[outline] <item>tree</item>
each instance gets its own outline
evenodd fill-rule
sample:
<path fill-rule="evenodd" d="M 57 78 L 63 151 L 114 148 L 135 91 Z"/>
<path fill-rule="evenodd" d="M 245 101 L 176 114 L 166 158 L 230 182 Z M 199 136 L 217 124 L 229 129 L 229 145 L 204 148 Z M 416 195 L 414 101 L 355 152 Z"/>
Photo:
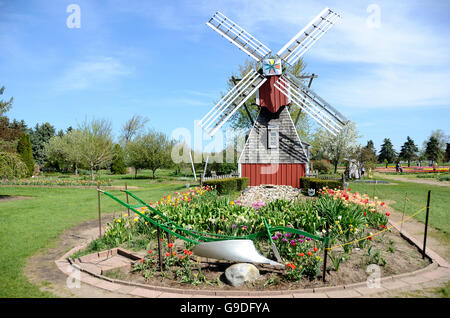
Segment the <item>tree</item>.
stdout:
<path fill-rule="evenodd" d="M 429 137 L 434 137 L 437 139 L 439 147 L 441 151 L 444 151 L 448 142 L 450 142 L 450 135 L 446 135 L 443 130 L 439 129 L 432 131 L 431 136 Z"/>
<path fill-rule="evenodd" d="M 8 152 L 0 152 L 0 177 L 4 179 L 20 178 L 25 177 L 29 174 L 28 168 L 17 154 Z"/>
<path fill-rule="evenodd" d="M 410 163 L 412 159 L 413 160 L 417 158 L 417 153 L 419 150 L 412 139 L 408 136 L 406 141 L 401 148 L 401 150 L 399 156 L 402 159 L 407 161 L 408 163 L 408 167 L 410 167 Z"/>
<path fill-rule="evenodd" d="M 49 123 L 47 122 L 41 125 L 36 124 L 35 128 L 29 130 L 32 146 L 33 157 L 37 164 L 39 164 L 41 167 L 44 166 L 46 158 L 45 148 L 45 144 L 55 135 L 55 128 Z"/>
<path fill-rule="evenodd" d="M 381 163 L 385 163 L 387 168 L 387 164 L 392 163 L 394 162 L 397 156 L 397 154 L 393 147 L 392 143 L 389 138 L 385 138 L 381 147 L 378 157 L 378 161 Z"/>
<path fill-rule="evenodd" d="M 447 143 L 446 146 L 445 154 L 444 156 L 444 160 L 445 162 L 449 162 L 450 160 L 450 143 Z"/>
<path fill-rule="evenodd" d="M 11 97 L 9 101 L 5 101 L 0 99 L 0 116 L 3 116 L 3 114 L 10 110 L 12 106 L 13 101 L 13 97 Z M 0 89 L 0 95 L 3 95 L 5 88 L 3 85 Z"/>
<path fill-rule="evenodd" d="M 354 122 L 349 122 L 340 132 L 336 137 L 327 132 L 321 129 L 316 133 L 316 137 L 319 141 L 320 146 L 320 150 L 331 162 L 334 167 L 334 173 L 336 173 L 338 164 L 345 158 L 348 158 L 354 150 L 357 145 L 357 139 L 359 136 Z"/>
<path fill-rule="evenodd" d="M 111 173 L 116 174 L 125 174 L 126 172 L 125 157 L 124 152 L 122 148 L 119 144 L 115 144 L 113 149 L 114 153 L 111 164 L 110 169 Z"/>
<path fill-rule="evenodd" d="M 32 154 L 32 149 L 31 145 L 30 136 L 27 134 L 23 133 L 19 138 L 17 148 L 17 152 L 24 163 L 27 167 L 28 171 L 27 176 L 32 176 L 34 172 L 34 162 Z"/>
<path fill-rule="evenodd" d="M 440 159 L 442 155 L 442 152 L 440 148 L 438 139 L 432 135 L 426 145 L 426 149 L 425 151 L 427 158 L 427 159 L 431 160 L 432 165 Z"/>
<path fill-rule="evenodd" d="M 86 121 L 78 127 L 81 132 L 80 141 L 80 153 L 82 162 L 90 169 L 92 181 L 94 179 L 94 169 L 99 169 L 108 165 L 113 156 L 113 145 L 111 127 L 111 123 L 103 119 L 94 119 L 89 122 Z"/>
<path fill-rule="evenodd" d="M 259 106 L 256 105 L 256 94 L 246 100 L 243 106 L 239 108 L 229 120 L 231 127 L 235 129 L 250 129 L 252 125 L 247 113 L 247 109 L 254 121 L 256 119 L 260 110 Z M 298 132 L 301 139 L 307 142 L 311 142 L 310 137 L 311 125 L 309 118 L 305 112 L 301 112 L 300 108 L 298 107 L 291 106 L 290 111 L 291 116 L 294 120 L 300 111 L 300 114 L 298 122 L 296 126 Z M 240 65 L 237 74 L 234 74 L 228 79 L 227 84 L 229 90 L 238 84 L 239 80 L 245 76 L 249 71 L 256 68 L 257 64 L 252 60 L 246 60 L 244 65 Z M 293 66 L 293 67 L 291 72 L 298 77 L 304 74 L 306 66 L 302 58 Z"/>
<path fill-rule="evenodd" d="M 155 178 L 157 169 L 167 166 L 171 163 L 171 150 L 173 143 L 169 140 L 165 134 L 151 130 L 150 129 L 146 135 L 139 135 L 136 137 L 126 145 L 126 163 L 135 169 L 135 178 L 139 169 L 151 169 L 153 174 L 152 178 Z"/>
<path fill-rule="evenodd" d="M 370 139 L 367 143 L 367 145 L 361 148 L 360 159 L 361 164 L 367 168 L 374 168 L 377 161 L 377 157 L 376 152 L 373 141 L 371 140 Z"/>
<path fill-rule="evenodd" d="M 132 140 L 132 138 L 144 129 L 145 125 L 149 120 L 148 118 L 140 116 L 141 115 L 134 115 L 133 117 L 126 122 L 122 128 L 121 133 L 121 137 L 123 141 L 125 144 Z"/>

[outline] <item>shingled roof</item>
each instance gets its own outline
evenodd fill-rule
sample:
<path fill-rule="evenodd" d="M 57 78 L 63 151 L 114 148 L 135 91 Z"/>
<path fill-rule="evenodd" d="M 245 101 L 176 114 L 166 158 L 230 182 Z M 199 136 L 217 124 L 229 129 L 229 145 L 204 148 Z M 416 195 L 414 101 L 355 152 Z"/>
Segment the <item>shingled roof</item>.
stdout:
<path fill-rule="evenodd" d="M 249 136 L 239 160 L 240 164 L 249 163 L 307 163 L 308 159 L 302 148 L 300 140 L 289 112 L 286 106 L 282 106 L 277 113 L 272 113 L 263 106 L 254 125 L 250 132 Z M 278 126 L 279 136 L 278 145 L 278 149 L 268 149 L 268 126 Z M 303 142 L 303 146 L 306 150 L 309 145 Z"/>

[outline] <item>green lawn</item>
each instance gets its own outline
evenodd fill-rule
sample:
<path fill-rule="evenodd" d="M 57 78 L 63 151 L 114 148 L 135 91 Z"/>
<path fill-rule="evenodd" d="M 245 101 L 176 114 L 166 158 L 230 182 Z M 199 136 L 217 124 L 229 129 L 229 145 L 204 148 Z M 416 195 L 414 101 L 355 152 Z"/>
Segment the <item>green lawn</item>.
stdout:
<path fill-rule="evenodd" d="M 33 198 L 24 200 L 0 202 L 0 297 L 51 297 L 51 294 L 40 292 L 38 287 L 28 282 L 23 272 L 26 260 L 40 249 L 45 248 L 54 243 L 64 230 L 84 221 L 97 219 L 97 194 L 95 189 L 82 189 L 59 187 L 19 187 L 0 187 L 0 195 L 21 196 L 28 196 Z M 156 200 L 167 194 L 187 188 L 184 183 L 166 182 L 159 183 L 148 179 L 118 179 L 116 185 L 123 185 L 125 180 L 131 185 L 143 187 L 135 190 L 139 196 L 149 201 Z M 121 210 L 119 204 L 112 200 L 103 197 L 101 202 L 102 206 L 102 213 L 106 214 Z M 120 195 L 118 190 L 112 191 Z"/>
<path fill-rule="evenodd" d="M 353 192 L 357 191 L 361 193 L 367 193 L 371 198 L 375 194 L 380 200 L 393 200 L 396 202 L 389 204 L 396 210 L 402 212 L 404 205 L 405 193 L 407 193 L 407 199 L 406 214 L 410 215 L 417 211 L 426 205 L 428 190 L 431 190 L 430 213 L 429 220 L 429 224 L 433 227 L 445 233 L 447 236 L 450 235 L 450 187 L 438 186 L 408 182 L 397 181 L 385 179 L 390 184 L 379 184 L 375 185 L 370 183 L 350 183 L 349 186 Z M 425 222 L 425 211 L 415 217 L 418 221 Z M 377 180 L 384 180 L 379 178 L 377 176 Z"/>
<path fill-rule="evenodd" d="M 33 198 L 16 201 L 0 201 L 0 297 L 52 297 L 53 295 L 41 292 L 38 287 L 28 282 L 23 270 L 26 263 L 26 259 L 39 251 L 52 245 L 60 236 L 63 231 L 79 223 L 97 218 L 97 194 L 94 188 L 42 187 L 27 187 L 1 186 L 0 195 L 19 196 L 27 196 Z M 430 186 L 431 185 L 394 181 L 395 184 L 384 185 L 378 184 L 375 189 L 373 184 L 355 183 L 350 184 L 352 191 L 358 191 L 373 196 L 375 190 L 375 195 L 384 200 L 394 200 L 392 207 L 399 211 L 403 210 L 404 195 L 407 191 L 409 200 L 406 213 L 411 214 L 424 206 L 426 202 L 427 191 L 432 189 L 430 221 L 431 226 L 444 232 L 447 238 L 450 233 L 450 220 L 449 216 L 450 198 L 450 187 Z M 133 179 L 134 175 L 121 175 L 113 176 L 100 172 L 100 178 L 111 179 L 114 186 L 124 186 L 125 182 L 130 186 L 136 186 L 140 189 L 132 189 L 141 197 L 149 201 L 157 200 L 163 196 L 186 188 L 187 182 L 192 186 L 196 185 L 193 180 L 181 180 L 169 170 L 159 170 L 157 174 L 157 179 L 151 179 L 151 171 L 144 171 L 138 174 L 138 179 Z M 121 206 L 112 200 L 102 197 L 102 213 L 106 214 L 121 210 Z M 416 218 L 423 221 L 425 213 L 422 213 Z M 111 190 L 111 192 L 121 195 L 118 190 Z M 239 195 L 235 193 L 229 197 L 234 197 Z"/>

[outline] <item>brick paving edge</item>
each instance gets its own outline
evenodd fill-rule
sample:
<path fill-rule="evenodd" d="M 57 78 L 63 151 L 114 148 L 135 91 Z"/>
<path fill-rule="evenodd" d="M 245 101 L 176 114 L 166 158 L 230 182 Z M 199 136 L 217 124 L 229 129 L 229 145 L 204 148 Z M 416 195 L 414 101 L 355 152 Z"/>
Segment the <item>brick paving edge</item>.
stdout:
<path fill-rule="evenodd" d="M 357 289 L 366 287 L 366 282 L 362 282 L 344 285 L 295 290 L 265 291 L 234 291 L 212 290 L 195 290 L 156 286 L 113 279 L 102 275 L 93 273 L 78 266 L 74 260 L 70 258 L 70 255 L 86 247 L 88 243 L 75 247 L 66 253 L 60 258 L 54 261 L 58 268 L 67 275 L 67 271 L 62 268 L 63 264 L 69 265 L 99 280 L 94 283 L 84 282 L 99 288 L 106 289 L 96 285 L 104 281 L 123 286 L 131 286 L 164 293 L 180 294 L 187 295 L 197 295 L 223 297 L 231 297 L 235 296 L 250 297 L 266 296 L 287 297 L 301 294 L 305 295 L 310 294 L 322 294 L 327 295 L 327 291 L 333 294 L 338 291 L 342 291 L 344 295 L 351 291 L 361 294 Z M 427 267 L 411 272 L 381 278 L 381 281 L 402 281 L 406 278 L 418 276 L 422 274 L 431 272 L 440 268 L 450 268 L 449 264 L 441 257 L 431 249 L 427 248 L 425 255 L 431 262 Z M 407 241 L 414 245 L 422 252 L 422 250 L 415 238 L 411 238 L 404 230 L 401 234 Z M 121 254 L 120 249 L 115 248 L 108 251 L 99 252 L 98 255 L 108 255 L 108 253 L 117 253 Z M 121 251 L 127 255 L 134 255 L 125 250 Z M 119 287 L 116 292 L 127 294 L 131 294 L 121 291 Z"/>

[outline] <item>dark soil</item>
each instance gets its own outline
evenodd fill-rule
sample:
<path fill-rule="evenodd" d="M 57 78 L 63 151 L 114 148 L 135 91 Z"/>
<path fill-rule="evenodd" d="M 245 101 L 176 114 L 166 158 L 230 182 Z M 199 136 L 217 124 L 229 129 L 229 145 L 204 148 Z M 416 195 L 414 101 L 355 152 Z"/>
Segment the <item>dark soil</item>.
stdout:
<path fill-rule="evenodd" d="M 396 230 L 392 229 L 391 232 L 385 232 L 372 240 L 371 256 L 369 256 L 367 247 L 361 250 L 353 249 L 347 260 L 341 263 L 338 272 L 336 272 L 330 258 L 328 258 L 326 280 L 324 284 L 322 280 L 322 274 L 312 280 L 305 278 L 297 282 L 289 282 L 284 279 L 282 274 L 285 270 L 258 266 L 261 276 L 257 281 L 240 287 L 233 287 L 227 284 L 224 271 L 232 264 L 228 262 L 200 263 L 202 273 L 209 283 L 204 282 L 198 285 L 189 283 L 181 283 L 180 278 L 176 278 L 174 274 L 178 268 L 173 268 L 164 275 L 157 271 L 149 279 L 144 278 L 143 273 L 123 270 L 117 270 L 106 274 L 112 278 L 157 286 L 191 289 L 205 289 L 238 290 L 260 291 L 265 290 L 281 290 L 314 288 L 356 283 L 366 281 L 369 275 L 366 271 L 367 267 L 375 262 L 374 258 L 375 252 L 380 251 L 379 262 L 382 277 L 390 276 L 414 271 L 425 267 L 431 263 L 427 260 L 423 260 L 418 250 L 403 239 Z M 341 248 L 332 251 L 337 254 L 344 255 Z M 181 244 L 177 245 L 179 254 L 182 254 Z M 145 250 L 138 253 L 145 256 Z M 194 274 L 198 274 L 198 270 L 192 270 Z M 381 260 L 385 261 L 385 266 Z"/>

